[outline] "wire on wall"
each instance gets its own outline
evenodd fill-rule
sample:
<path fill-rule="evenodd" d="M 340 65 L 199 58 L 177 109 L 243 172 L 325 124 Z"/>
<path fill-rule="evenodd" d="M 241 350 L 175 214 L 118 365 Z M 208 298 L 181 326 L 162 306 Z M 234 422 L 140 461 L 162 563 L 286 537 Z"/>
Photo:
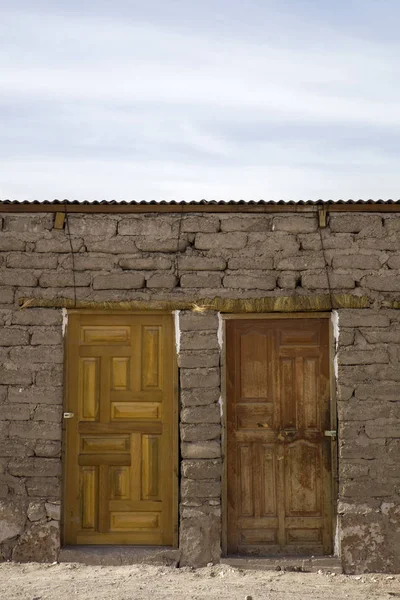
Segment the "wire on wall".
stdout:
<path fill-rule="evenodd" d="M 320 238 L 321 248 L 324 261 L 325 269 L 327 279 L 329 294 L 330 304 L 330 308 L 332 311 L 335 307 L 335 304 L 332 291 L 330 277 L 330 268 L 327 260 L 326 255 L 323 239 L 321 228 L 319 221 L 318 214 L 317 215 L 317 225 Z"/>
<path fill-rule="evenodd" d="M 178 224 L 177 245 L 175 256 L 174 265 L 174 272 L 179 282 L 180 275 L 179 270 L 179 259 L 178 259 L 180 252 L 180 247 L 181 235 L 183 216 L 183 211 L 184 207 L 182 204 L 181 209 L 180 216 Z"/>
<path fill-rule="evenodd" d="M 72 265 L 73 287 L 74 293 L 74 308 L 76 308 L 77 302 L 76 278 L 75 267 L 75 262 L 74 251 L 70 232 L 69 221 L 69 215 L 67 211 L 67 205 L 65 202 L 64 206 L 65 214 L 66 231 L 70 246 L 71 257 Z"/>

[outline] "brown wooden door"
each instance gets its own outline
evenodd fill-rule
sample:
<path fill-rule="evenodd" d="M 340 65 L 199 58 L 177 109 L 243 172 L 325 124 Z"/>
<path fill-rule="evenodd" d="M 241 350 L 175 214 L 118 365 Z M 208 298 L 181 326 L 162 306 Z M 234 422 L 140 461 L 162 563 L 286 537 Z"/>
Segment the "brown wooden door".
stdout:
<path fill-rule="evenodd" d="M 176 469 L 174 454 L 174 356 L 172 315 L 106 315 L 80 313 L 69 315 L 67 342 L 67 375 L 68 389 L 66 410 L 75 416 L 65 420 L 66 433 L 65 504 L 65 544 L 126 544 L 173 545 L 176 519 L 174 501 L 174 476 Z"/>
<path fill-rule="evenodd" d="M 330 429 L 329 340 L 328 319 L 227 320 L 227 437 L 228 553 L 269 555 L 278 554 L 294 555 L 327 554 L 332 553 L 331 440 L 323 432 Z"/>

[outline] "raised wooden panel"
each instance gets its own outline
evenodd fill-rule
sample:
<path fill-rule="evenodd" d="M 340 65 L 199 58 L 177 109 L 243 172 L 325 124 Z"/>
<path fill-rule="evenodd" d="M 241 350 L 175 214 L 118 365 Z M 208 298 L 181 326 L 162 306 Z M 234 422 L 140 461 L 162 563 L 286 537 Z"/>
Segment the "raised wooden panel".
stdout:
<path fill-rule="evenodd" d="M 161 327 L 155 326 L 142 326 L 142 390 L 159 389 L 162 387 L 161 376 Z"/>
<path fill-rule="evenodd" d="M 142 500 L 160 500 L 160 436 L 156 435 L 142 435 Z"/>
<path fill-rule="evenodd" d="M 98 483 L 98 472 L 96 466 L 86 466 L 80 468 L 80 490 L 81 524 L 81 529 L 86 530 L 95 530 L 97 525 L 97 505 Z"/>
<path fill-rule="evenodd" d="M 251 545 L 258 544 L 276 544 L 276 530 L 263 529 L 259 530 L 260 529 L 249 530 L 241 530 L 240 535 L 240 542 L 243 544 L 247 544 Z"/>
<path fill-rule="evenodd" d="M 254 514 L 253 482 L 252 451 L 252 445 L 240 445 L 238 449 L 238 472 L 239 482 L 240 504 L 240 516 L 250 516 Z"/>
<path fill-rule="evenodd" d="M 262 516 L 269 516 L 276 515 L 277 510 L 276 499 L 276 463 L 275 446 L 271 444 L 263 444 L 258 448 L 261 455 L 261 468 L 260 477 L 262 484 L 262 508 L 261 512 Z"/>
<path fill-rule="evenodd" d="M 267 345 L 268 340 L 266 335 L 257 331 L 253 331 L 242 334 L 240 340 L 240 353 L 241 361 L 240 368 L 241 396 L 242 400 L 246 398 L 266 398 L 268 391 L 268 359 L 267 354 L 268 350 Z"/>
<path fill-rule="evenodd" d="M 113 326 L 115 327 L 95 325 L 97 326 L 85 326 L 81 327 L 80 336 L 80 340 L 82 344 L 90 344 L 94 345 L 103 344 L 128 344 L 130 341 L 130 327 L 120 326 Z"/>
<path fill-rule="evenodd" d="M 111 362 L 112 368 L 112 390 L 124 391 L 129 388 L 129 381 L 130 359 L 127 357 L 113 357 Z"/>
<path fill-rule="evenodd" d="M 100 358 L 81 358 L 80 361 L 80 419 L 87 421 L 94 421 L 98 419 L 99 403 L 99 370 Z"/>
<path fill-rule="evenodd" d="M 286 474 L 287 508 L 288 514 L 295 515 L 311 515 L 316 516 L 320 514 L 320 477 L 321 473 L 320 456 L 320 450 L 318 446 L 313 446 L 305 442 L 299 441 L 290 446 L 287 450 L 286 465 Z"/>
<path fill-rule="evenodd" d="M 109 471 L 110 475 L 110 495 L 111 499 L 124 500 L 128 500 L 130 497 L 130 471 L 129 467 L 125 466 L 111 466 Z"/>
<path fill-rule="evenodd" d="M 142 402 L 111 402 L 111 418 L 120 420 L 124 419 L 131 420 L 151 420 L 160 419 L 161 415 L 161 408 L 160 403 Z"/>
<path fill-rule="evenodd" d="M 133 531 L 143 529 L 155 529 L 159 527 L 159 513 L 133 512 L 111 512 L 111 525 L 110 527 L 111 531 L 128 530 Z"/>
<path fill-rule="evenodd" d="M 291 329 L 281 331 L 280 336 L 280 344 L 285 346 L 286 345 L 290 345 L 299 346 L 311 344 L 314 345 L 318 344 L 319 338 L 319 331 L 315 329 L 313 330 L 307 330 L 303 329 L 297 330 Z"/>
<path fill-rule="evenodd" d="M 321 530 L 319 529 L 313 529 L 287 529 L 287 541 L 289 544 L 292 543 L 299 544 L 304 543 L 309 544 L 310 542 L 314 543 L 322 541 Z"/>
<path fill-rule="evenodd" d="M 242 404 L 243 403 L 237 405 L 236 415 L 237 419 L 237 429 L 257 429 L 261 428 L 273 430 L 274 426 L 274 407 L 272 403 L 254 403 L 252 404 L 248 403 Z"/>
<path fill-rule="evenodd" d="M 296 427 L 296 392 L 295 381 L 296 383 L 295 374 L 295 359 L 290 358 L 285 360 L 281 358 L 279 363 L 280 369 L 280 391 L 282 422 L 282 427 L 285 428 Z"/>
<path fill-rule="evenodd" d="M 317 429 L 319 425 L 318 412 L 319 407 L 318 396 L 318 384 L 319 374 L 318 370 L 319 362 L 318 358 L 305 358 L 303 361 L 303 411 L 302 419 L 303 425 L 306 429 Z"/>
<path fill-rule="evenodd" d="M 88 453 L 99 453 L 128 452 L 130 448 L 130 437 L 126 435 L 119 436 L 81 436 L 81 451 Z"/>

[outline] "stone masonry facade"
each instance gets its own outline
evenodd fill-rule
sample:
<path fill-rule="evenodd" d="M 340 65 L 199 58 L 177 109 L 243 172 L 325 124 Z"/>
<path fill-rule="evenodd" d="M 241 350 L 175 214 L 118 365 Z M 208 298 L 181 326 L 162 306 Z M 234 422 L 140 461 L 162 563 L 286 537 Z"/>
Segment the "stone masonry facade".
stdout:
<path fill-rule="evenodd" d="M 336 213 L 329 215 L 327 228 L 319 230 L 316 212 L 299 211 L 295 214 L 204 213 L 188 214 L 70 214 L 65 230 L 55 230 L 53 213 L 1 213 L 0 230 L 0 559 L 57 561 L 60 543 L 62 448 L 63 364 L 63 311 L 59 308 L 19 308 L 20 297 L 53 300 L 64 298 L 99 302 L 112 301 L 185 300 L 195 303 L 199 298 L 253 298 L 328 294 L 328 277 L 332 292 L 368 298 L 366 309 L 337 309 L 338 335 L 335 362 L 339 432 L 338 449 L 337 549 L 346 572 L 383 571 L 400 573 L 400 311 L 392 307 L 400 291 L 400 216 L 395 213 Z M 179 311 L 180 427 L 180 564 L 199 566 L 221 559 L 224 390 L 221 380 L 221 325 L 217 312 Z"/>

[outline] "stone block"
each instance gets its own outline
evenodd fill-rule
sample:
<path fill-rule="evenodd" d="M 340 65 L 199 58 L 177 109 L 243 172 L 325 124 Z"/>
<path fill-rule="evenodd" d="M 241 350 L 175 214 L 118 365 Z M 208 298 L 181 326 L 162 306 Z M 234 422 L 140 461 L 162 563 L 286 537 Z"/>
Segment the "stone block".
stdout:
<path fill-rule="evenodd" d="M 61 483 L 59 477 L 46 477 L 39 476 L 35 477 L 29 477 L 26 481 L 26 485 L 28 496 L 32 497 L 61 499 Z"/>
<path fill-rule="evenodd" d="M 230 270 L 257 270 L 264 271 L 273 269 L 273 260 L 272 256 L 256 255 L 252 256 L 234 256 L 228 259 L 228 266 Z"/>
<path fill-rule="evenodd" d="M 219 439 L 221 435 L 221 426 L 218 424 L 181 424 L 180 428 L 181 432 L 181 440 L 184 442 L 199 442 L 208 441 L 212 440 Z"/>
<path fill-rule="evenodd" d="M 378 270 L 381 268 L 381 263 L 378 257 L 376 256 L 361 254 L 350 254 L 348 255 L 341 255 L 333 257 L 333 268 L 353 269 Z"/>
<path fill-rule="evenodd" d="M 302 253 L 302 255 L 283 258 L 278 258 L 276 261 L 276 268 L 279 270 L 300 271 L 321 268 L 325 268 L 325 262 L 322 253 L 316 254 Z"/>
<path fill-rule="evenodd" d="M 286 271 L 287 272 L 282 272 L 278 275 L 277 284 L 279 288 L 284 289 L 295 289 L 300 282 L 300 275 L 294 272 Z"/>
<path fill-rule="evenodd" d="M 218 341 L 217 332 L 213 330 L 211 331 L 204 331 L 181 331 L 180 342 L 180 347 L 182 351 L 187 350 L 219 350 L 219 345 Z"/>
<path fill-rule="evenodd" d="M 46 502 L 45 504 L 46 514 L 49 519 L 56 521 L 60 521 L 61 519 L 61 506 L 60 502 Z"/>
<path fill-rule="evenodd" d="M 357 247 L 354 241 L 354 236 L 349 233 L 344 233 L 332 234 L 328 228 L 324 230 L 321 230 L 323 241 L 323 246 L 325 250 L 337 249 L 350 251 L 353 247 Z M 302 250 L 318 251 L 322 251 L 321 240 L 320 234 L 319 233 L 302 234 L 298 236 Z"/>
<path fill-rule="evenodd" d="M 7 267 L 19 269 L 53 269 L 57 268 L 58 258 L 56 254 L 41 254 L 25 252 L 26 253 L 11 253 L 7 255 L 6 262 Z"/>
<path fill-rule="evenodd" d="M 293 233 L 309 233 L 317 231 L 317 220 L 316 215 L 304 216 L 288 214 L 289 215 L 278 216 L 273 218 L 273 223 L 272 227 L 273 231 Z"/>
<path fill-rule="evenodd" d="M 69 239 L 66 234 L 63 233 L 58 236 L 53 232 L 54 237 L 49 239 L 47 238 L 39 239 L 36 243 L 35 247 L 35 251 L 41 253 L 71 253 L 71 243 L 73 252 L 78 252 L 82 249 L 83 245 L 83 240 L 80 238 L 73 238 Z"/>
<path fill-rule="evenodd" d="M 181 411 L 181 423 L 201 423 L 205 424 L 210 423 L 220 423 L 221 421 L 220 406 L 217 404 L 211 404 L 209 405 L 185 408 Z"/>
<path fill-rule="evenodd" d="M 249 216 L 240 214 L 241 215 L 233 215 L 225 215 L 221 216 L 221 231 L 226 232 L 238 231 L 247 232 L 271 231 L 272 217 L 264 215 Z"/>
<path fill-rule="evenodd" d="M 51 388 L 58 387 L 63 385 L 63 370 L 61 365 L 57 365 L 50 368 L 45 371 L 40 371 L 36 373 L 35 380 L 37 387 L 42 388 Z"/>
<path fill-rule="evenodd" d="M 344 327 L 388 327 L 390 324 L 390 317 L 383 311 L 377 311 L 370 309 L 341 309 L 339 312 L 339 328 Z"/>
<path fill-rule="evenodd" d="M 368 288 L 372 290 L 383 291 L 391 291 L 396 292 L 400 291 L 400 277 L 398 273 L 394 274 L 388 275 L 380 274 L 367 276 L 362 279 L 361 284 L 363 287 Z"/>
<path fill-rule="evenodd" d="M 223 280 L 223 284 L 225 288 L 236 289 L 245 289 L 273 290 L 276 286 L 276 275 L 263 275 L 259 276 L 255 275 L 248 275 L 244 274 L 240 275 L 226 275 Z"/>
<path fill-rule="evenodd" d="M 28 388 L 20 387 L 10 387 L 8 394 L 8 402 L 25 403 L 35 405 L 42 404 L 61 405 L 63 401 L 63 392 L 61 387 L 45 387 L 33 386 Z M 39 374 L 38 374 L 35 379 L 38 380 Z"/>
<path fill-rule="evenodd" d="M 34 443 L 30 440 L 12 439 L 6 439 L 6 435 L 2 435 L 0 439 L 0 457 L 25 457 L 34 455 L 33 448 Z M 1 423 L 0 425 L 0 433 L 1 431 Z"/>
<path fill-rule="evenodd" d="M 180 380 L 182 389 L 193 388 L 200 388 L 202 387 L 207 388 L 219 386 L 220 382 L 220 372 L 219 368 L 207 368 L 185 369 L 181 368 L 180 371 Z"/>
<path fill-rule="evenodd" d="M 141 237 L 136 239 L 136 245 L 138 249 L 144 252 L 162 252 L 169 253 L 184 252 L 188 245 L 186 234 L 182 234 L 179 241 L 177 237 L 168 238 L 154 237 Z"/>
<path fill-rule="evenodd" d="M 203 479 L 204 480 L 193 480 L 184 478 L 181 483 L 181 495 L 182 499 L 193 498 L 219 498 L 221 495 L 221 482 L 219 481 Z"/>
<path fill-rule="evenodd" d="M 181 225 L 181 231 L 189 233 L 197 233 L 202 232 L 207 233 L 218 232 L 220 227 L 220 221 L 219 217 L 215 216 L 210 216 L 201 214 L 193 216 L 183 217 Z"/>
<path fill-rule="evenodd" d="M 39 277 L 39 285 L 42 287 L 85 287 L 90 285 L 91 281 L 91 277 L 89 273 L 66 271 L 62 269 L 58 269 L 57 271 L 44 273 Z"/>
<path fill-rule="evenodd" d="M 178 357 L 178 366 L 182 368 L 188 368 L 190 369 L 202 367 L 219 367 L 220 357 L 219 352 L 211 351 L 203 351 L 185 351 L 180 353 Z"/>
<path fill-rule="evenodd" d="M 20 251 L 24 251 L 26 244 L 24 240 L 17 237 L 12 233 L 1 232 L 0 237 L 0 252 Z"/>
<path fill-rule="evenodd" d="M 37 285 L 38 279 L 37 275 L 29 269 L 8 269 L 0 271 L 0 286 L 15 286 L 34 287 Z"/>
<path fill-rule="evenodd" d="M 58 522 L 54 521 L 50 521 L 46 523 L 35 523 L 27 530 L 21 536 L 13 550 L 12 559 L 16 562 L 42 562 L 53 563 L 57 561 L 60 547 L 60 535 Z"/>
<path fill-rule="evenodd" d="M 123 269 L 129 269 L 138 271 L 147 270 L 164 270 L 172 268 L 172 259 L 160 256 L 156 256 L 144 258 L 139 257 L 123 257 L 119 259 L 119 266 Z"/>
<path fill-rule="evenodd" d="M 281 256 L 294 256 L 299 249 L 299 243 L 294 235 L 282 232 L 272 232 L 268 233 L 248 233 L 248 241 L 246 250 L 252 250 L 252 253 L 259 255 L 268 256 L 275 258 L 277 252 L 281 252 Z M 250 260 L 252 260 L 252 256 L 249 256 Z"/>
<path fill-rule="evenodd" d="M 26 520 L 26 515 L 27 505 L 25 500 L 21 498 L 16 498 L 15 497 L 8 499 L 0 500 L 0 544 L 19 535 L 24 531 Z"/>
<path fill-rule="evenodd" d="M 52 440 L 57 441 L 61 440 L 62 433 L 61 426 L 56 426 L 54 423 L 38 421 L 32 421 L 24 422 L 12 422 L 10 425 L 9 435 L 16 438 L 36 440 L 38 439 L 45 440 Z"/>
<path fill-rule="evenodd" d="M 304 289 L 328 289 L 328 280 L 326 272 L 322 271 L 323 272 L 303 272 L 301 279 L 301 284 Z M 355 280 L 353 276 L 346 274 L 329 273 L 329 281 L 331 289 L 351 289 L 355 287 Z"/>
<path fill-rule="evenodd" d="M 18 327 L 0 327 L 0 346 L 14 346 L 25 345 L 29 343 L 29 335 L 27 331 Z"/>
<path fill-rule="evenodd" d="M 28 385 L 32 383 L 32 373 L 29 369 L 12 369 L 4 368 L 0 367 L 0 384 L 5 385 Z"/>
<path fill-rule="evenodd" d="M 53 328 L 36 327 L 30 330 L 31 332 L 31 339 L 30 341 L 31 345 L 50 345 L 54 346 L 59 344 L 61 345 L 63 340 L 61 328 L 51 327 Z"/>
<path fill-rule="evenodd" d="M 197 249 L 204 250 L 235 249 L 239 249 L 244 248 L 247 242 L 247 234 L 242 232 L 232 232 L 228 233 L 197 233 L 195 239 L 195 246 Z"/>
<path fill-rule="evenodd" d="M 13 304 L 14 300 L 14 292 L 12 288 L 2 287 L 0 290 L 0 304 Z"/>
<path fill-rule="evenodd" d="M 34 500 L 29 502 L 27 513 L 28 518 L 31 522 L 35 522 L 45 518 L 46 514 L 45 505 L 43 501 L 38 500 Z"/>
<path fill-rule="evenodd" d="M 219 325 L 218 316 L 216 312 L 208 311 L 202 313 L 191 311 L 181 311 L 179 315 L 179 327 L 181 331 L 208 330 L 213 330 L 217 331 Z"/>
<path fill-rule="evenodd" d="M 145 283 L 144 275 L 140 273 L 116 273 L 118 274 L 100 275 L 96 276 L 93 281 L 93 288 L 96 289 L 136 289 L 143 288 Z"/>
<path fill-rule="evenodd" d="M 332 233 L 358 233 L 367 228 L 378 228 L 382 226 L 382 217 L 368 214 L 367 215 L 355 214 L 354 213 L 350 214 L 342 213 L 344 214 L 338 214 L 330 215 L 329 222 L 329 227 Z"/>
<path fill-rule="evenodd" d="M 53 228 L 53 214 L 33 214 L 29 215 L 19 214 L 17 215 L 6 215 L 4 219 L 4 231 L 20 233 L 44 232 Z"/>
<path fill-rule="evenodd" d="M 142 215 L 139 217 L 123 217 L 119 223 L 118 228 L 118 234 L 122 236 L 126 235 L 130 236 L 147 236 L 161 239 L 166 238 L 177 237 L 179 226 L 179 221 L 173 217 L 169 217 L 166 215 Z"/>
<path fill-rule="evenodd" d="M 176 286 L 178 282 L 178 278 L 174 274 L 164 273 L 156 273 L 149 277 L 146 283 L 146 288 L 157 288 L 172 289 Z"/>
<path fill-rule="evenodd" d="M 59 255 L 59 266 L 67 270 L 73 267 L 74 271 L 110 271 L 114 269 L 117 259 L 116 255 L 103 253 L 102 254 L 90 253 L 85 253 L 74 254 L 74 261 L 72 262 L 71 254 L 67 255 Z"/>
<path fill-rule="evenodd" d="M 104 238 L 108 238 L 114 236 L 117 230 L 117 223 L 116 219 L 108 215 L 106 216 L 98 215 L 90 216 L 86 214 L 79 214 L 77 215 L 68 215 L 69 233 L 73 236 L 80 236 L 84 237 L 88 235 L 96 236 Z"/>
<path fill-rule="evenodd" d="M 55 405 L 57 406 L 42 404 L 44 405 L 37 405 L 34 411 L 33 416 L 35 420 L 42 421 L 57 423 L 61 423 L 62 415 L 62 405 Z"/>
<path fill-rule="evenodd" d="M 372 328 L 361 328 L 360 331 L 363 337 L 367 342 L 371 344 L 382 343 L 393 344 L 395 345 L 400 344 L 400 329 L 395 328 L 385 329 L 379 329 L 375 330 Z"/>
<path fill-rule="evenodd" d="M 390 269 L 399 270 L 400 268 L 400 254 L 394 254 L 396 255 L 392 255 L 388 260 L 386 264 Z"/>
<path fill-rule="evenodd" d="M 61 457 L 61 441 L 43 440 L 38 440 L 35 445 L 34 450 L 35 455 L 39 457 Z"/>
<path fill-rule="evenodd" d="M 365 426 L 365 430 L 366 434 L 369 438 L 385 438 L 383 439 L 392 438 L 400 438 L 400 419 L 390 418 L 379 418 L 372 421 L 368 421 Z"/>
<path fill-rule="evenodd" d="M 357 350 L 352 347 L 341 348 L 338 355 L 339 363 L 342 365 L 363 365 L 388 363 L 389 359 L 387 351 L 379 348 L 370 350 Z"/>
<path fill-rule="evenodd" d="M 384 401 L 396 402 L 400 402 L 400 382 L 372 382 L 370 383 L 358 383 L 356 386 L 356 397 L 361 400 L 371 399 L 381 403 Z"/>
<path fill-rule="evenodd" d="M 221 287 L 221 282 L 222 274 L 213 272 L 215 273 L 199 272 L 201 273 L 188 273 L 181 276 L 180 283 L 181 288 L 214 288 Z"/>
<path fill-rule="evenodd" d="M 61 325 L 62 321 L 62 313 L 61 309 L 33 308 L 28 308 L 14 312 L 12 318 L 12 323 L 20 325 L 43 325 L 47 326 L 54 325 Z"/>
<path fill-rule="evenodd" d="M 12 459 L 9 463 L 8 470 L 11 475 L 21 477 L 27 477 L 40 476 L 44 477 L 61 476 L 61 460 L 57 458 L 43 458 L 31 457 L 29 458 L 20 458 Z"/>
<path fill-rule="evenodd" d="M 0 421 L 25 421 L 30 419 L 30 407 L 26 404 L 21 404 L 9 403 L 7 404 L 2 404 L 0 408 Z"/>
<path fill-rule="evenodd" d="M 181 445 L 181 455 L 183 459 L 206 459 L 221 458 L 221 448 L 220 441 L 213 441 L 204 441 L 193 443 L 187 443 L 183 442 Z"/>
<path fill-rule="evenodd" d="M 105 240 L 101 240 L 92 237 L 91 239 L 86 236 L 85 241 L 85 245 L 88 252 L 95 252 L 109 254 L 137 254 L 136 237 L 118 236 Z"/>
<path fill-rule="evenodd" d="M 193 388 L 185 389 L 181 390 L 181 403 L 183 407 L 194 406 L 202 406 L 218 402 L 221 393 L 219 387 L 213 387 L 211 388 Z"/>
<path fill-rule="evenodd" d="M 12 348 L 10 351 L 10 359 L 22 363 L 26 363 L 30 365 L 37 363 L 48 363 L 52 364 L 59 363 L 63 363 L 63 349 L 59 346 L 32 346 L 30 347 L 22 347 Z"/>
<path fill-rule="evenodd" d="M 210 563 L 218 563 L 220 559 L 221 553 L 220 541 L 221 535 L 221 527 L 220 518 L 214 515 L 209 514 L 202 517 L 188 518 L 182 519 L 180 530 L 180 538 L 179 547 L 181 551 L 180 566 L 204 567 Z"/>
<path fill-rule="evenodd" d="M 222 476 L 223 466 L 220 460 L 203 459 L 201 460 L 182 460 L 181 466 L 182 476 L 194 480 L 215 479 L 220 480 Z"/>

